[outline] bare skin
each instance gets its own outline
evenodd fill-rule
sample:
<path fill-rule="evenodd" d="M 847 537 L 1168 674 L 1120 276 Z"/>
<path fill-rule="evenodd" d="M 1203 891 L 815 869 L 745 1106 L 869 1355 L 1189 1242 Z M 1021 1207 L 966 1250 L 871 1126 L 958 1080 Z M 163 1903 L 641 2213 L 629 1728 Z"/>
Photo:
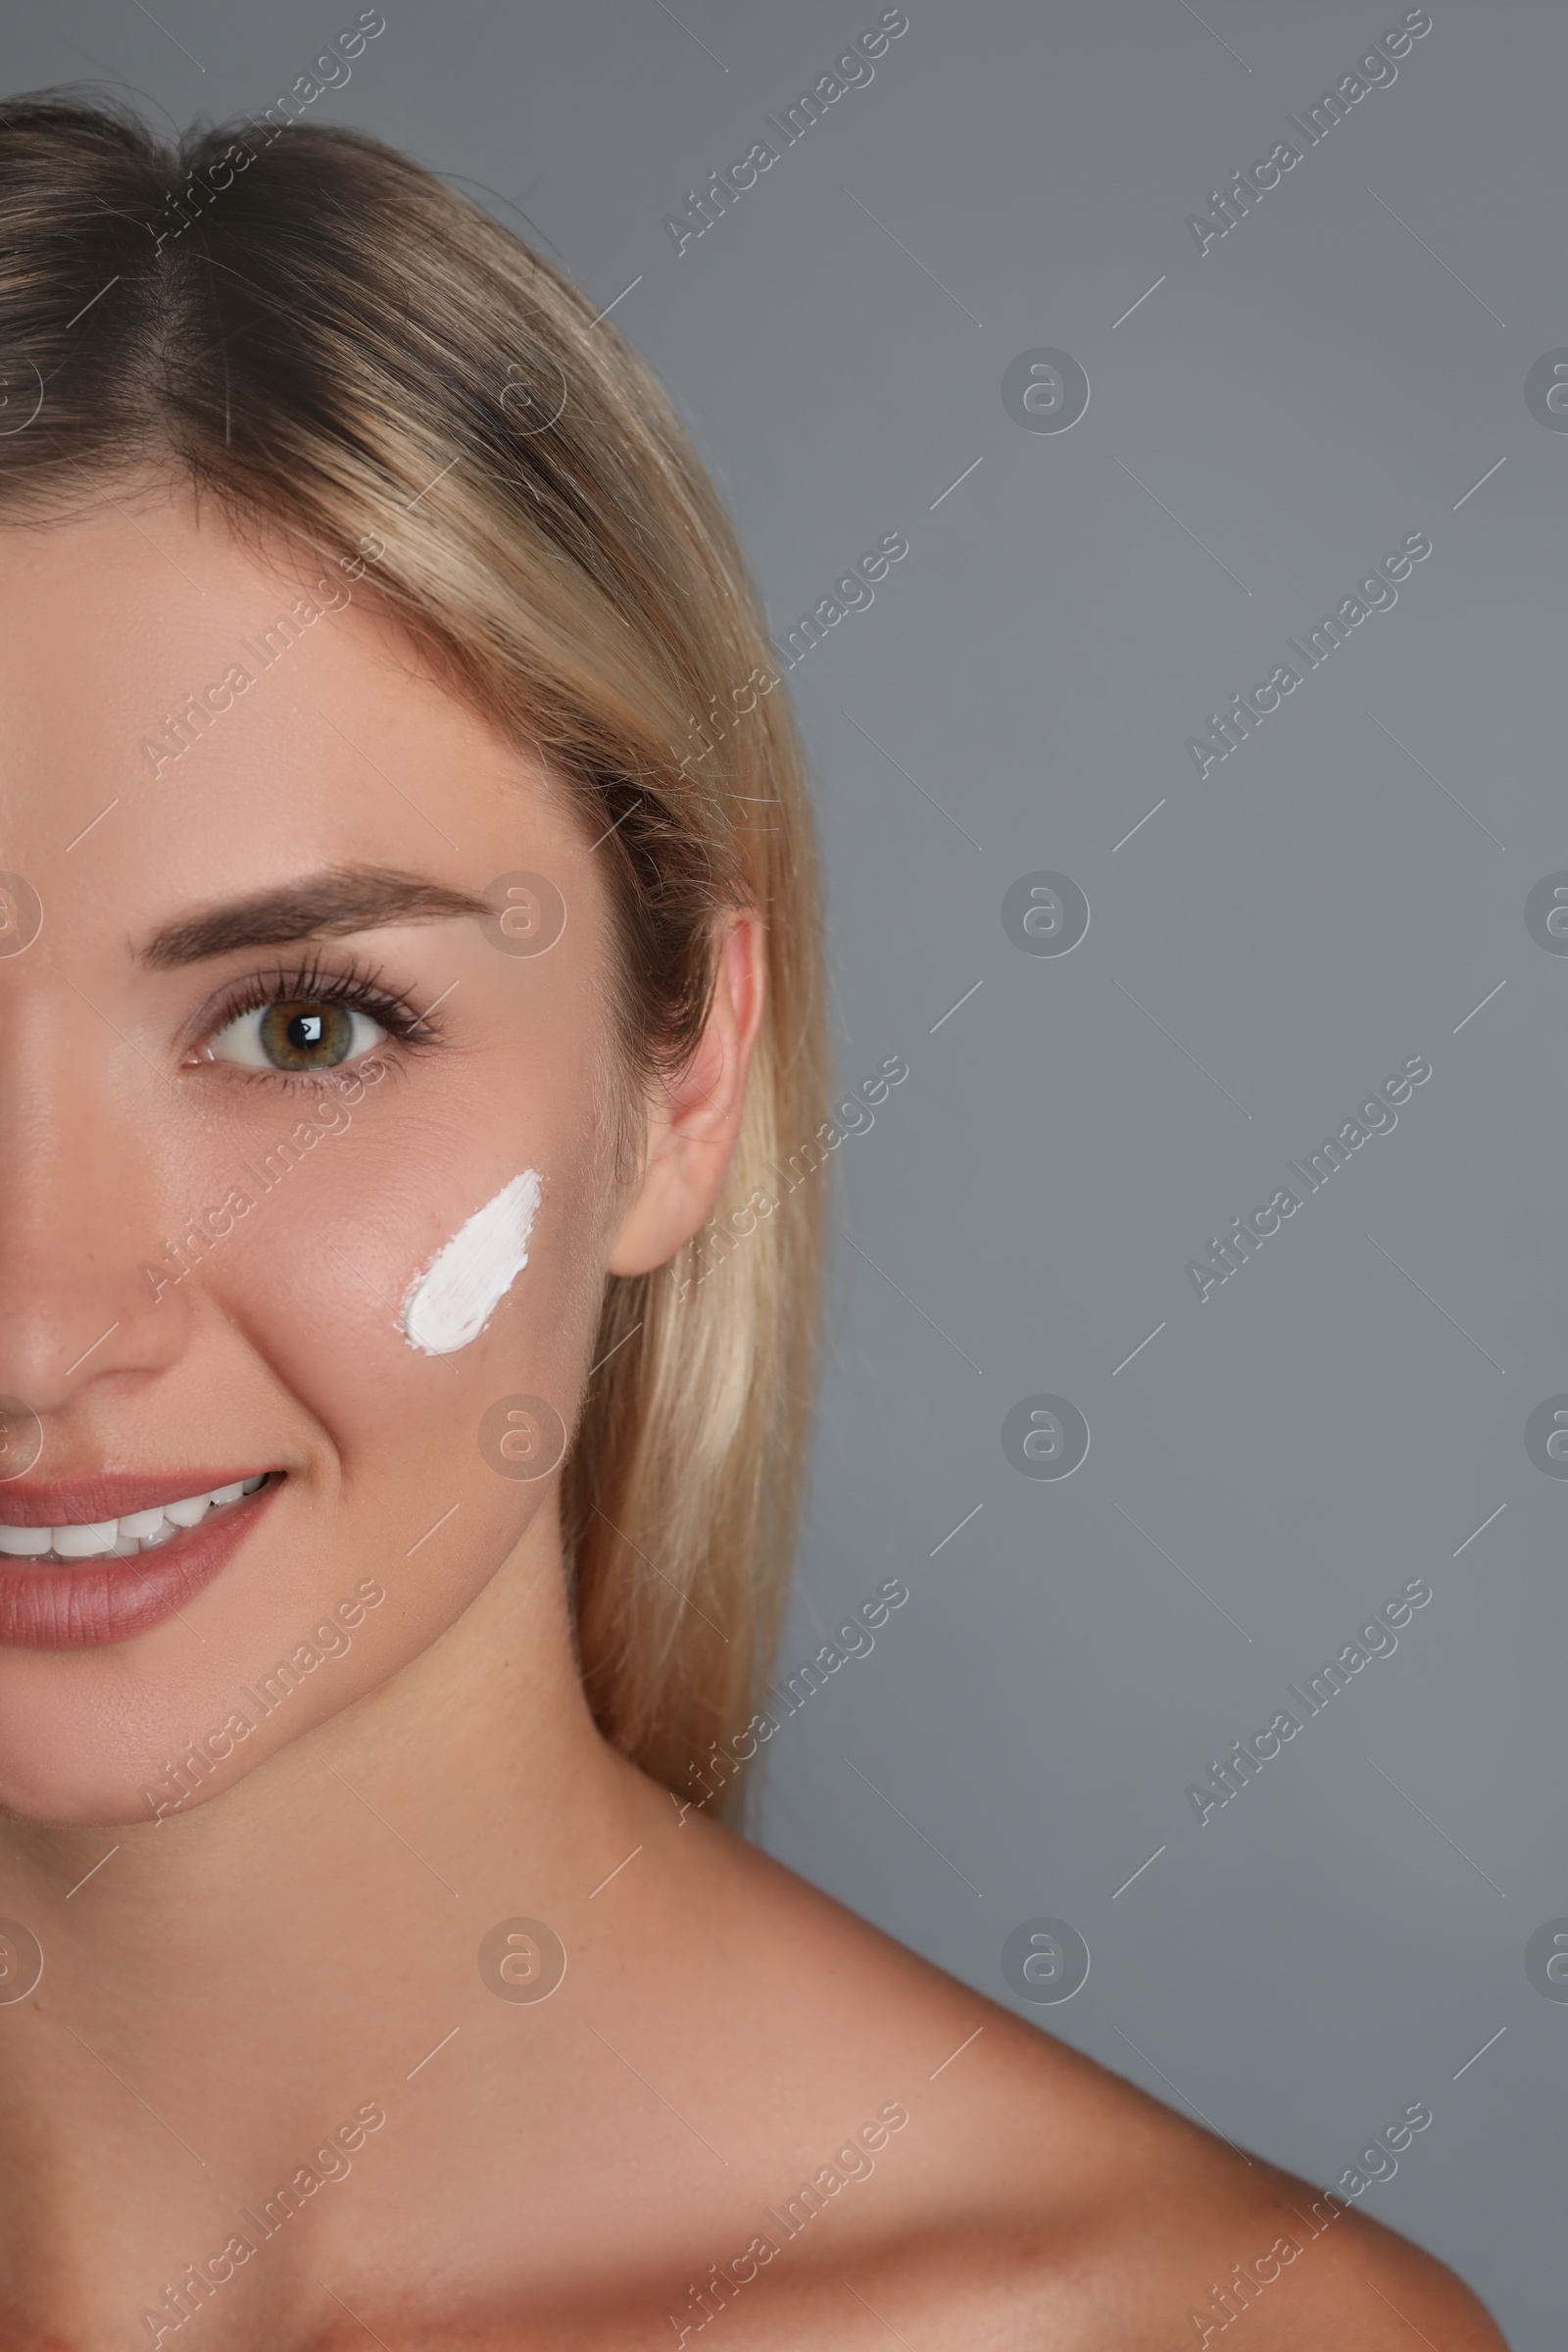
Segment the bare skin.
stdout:
<path fill-rule="evenodd" d="M 688 1078 L 651 1111 L 642 1176 L 617 1192 L 606 1148 L 608 906 L 590 840 L 551 784 L 440 691 L 360 601 L 322 614 L 156 780 L 139 744 L 295 601 L 302 577 L 244 550 L 180 491 L 108 508 L 47 534 L 5 528 L 0 579 L 0 844 L 44 906 L 43 930 L 0 970 L 0 1390 L 39 1414 L 51 1477 L 225 1464 L 287 1474 L 228 1566 L 171 1618 L 96 1647 L 0 1647 L 1 1907 L 44 1947 L 43 1982 L 0 2010 L 0 2345 L 80 2352 L 199 2337 L 215 2352 L 459 2347 L 826 2346 L 1148 2348 L 1194 2343 L 1213 2287 L 1290 2239 L 1241 2320 L 1249 2352 L 1494 2352 L 1502 2340 L 1465 2287 L 1416 2249 L 1211 2137 L 909 1954 L 627 1766 L 593 1726 L 573 1670 L 553 1480 L 498 1477 L 475 1440 L 487 1407 L 520 1392 L 573 1408 L 588 1373 L 602 1278 L 662 1265 L 709 1213 L 731 1151 L 761 999 L 756 928 L 731 924 L 709 1035 Z M 142 1269 L 300 1120 L 322 1088 L 215 1055 L 236 984 L 315 953 L 319 973 L 373 966 L 428 1019 L 424 1048 L 375 1044 L 390 1074 L 183 1278 L 159 1287 Z M 472 917 L 430 914 L 345 936 L 158 963 L 144 950 L 161 925 L 347 865 L 475 893 L 519 868 L 551 876 L 569 909 L 560 944 L 536 959 L 499 954 Z M 425 1357 L 396 1328 L 406 1286 L 471 1212 L 526 1167 L 545 1178 L 528 1266 L 470 1346 Z M 157 1806 L 158 1775 L 366 1580 L 384 1594 L 184 1801 Z M 547 2000 L 508 1999 L 477 1957 L 492 1927 L 545 1921 L 568 1957 Z M 166 2291 L 239 2236 L 255 2243 L 179 2326 Z M 318 2180 L 269 2231 L 252 2218 L 306 2167 Z"/>

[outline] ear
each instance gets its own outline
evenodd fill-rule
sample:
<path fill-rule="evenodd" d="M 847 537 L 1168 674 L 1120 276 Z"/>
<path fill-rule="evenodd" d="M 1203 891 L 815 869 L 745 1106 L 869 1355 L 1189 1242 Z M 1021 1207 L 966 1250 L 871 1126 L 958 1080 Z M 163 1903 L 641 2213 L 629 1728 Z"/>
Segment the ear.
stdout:
<path fill-rule="evenodd" d="M 607 1264 L 609 1273 L 625 1276 L 644 1273 L 668 1261 L 709 1217 L 729 1167 L 741 1125 L 748 1072 L 763 1007 L 765 943 L 761 917 L 753 911 L 730 916 L 719 947 L 712 1003 L 695 1055 L 650 1111 L 647 1148 L 640 1182 L 625 1210 Z"/>

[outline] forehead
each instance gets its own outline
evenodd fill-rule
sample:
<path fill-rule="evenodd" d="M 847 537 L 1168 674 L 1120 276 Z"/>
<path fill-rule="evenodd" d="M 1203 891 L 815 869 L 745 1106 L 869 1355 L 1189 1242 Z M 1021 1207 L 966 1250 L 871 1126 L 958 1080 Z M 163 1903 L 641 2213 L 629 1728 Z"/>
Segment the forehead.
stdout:
<path fill-rule="evenodd" d="M 246 545 L 216 512 L 176 490 L 100 504 L 86 516 L 44 528 L 0 524 L 0 865 L 24 875 L 45 899 L 188 898 L 360 858 L 475 887 L 541 855 L 591 891 L 579 827 L 538 765 L 428 676 L 415 648 L 337 562 Z"/>

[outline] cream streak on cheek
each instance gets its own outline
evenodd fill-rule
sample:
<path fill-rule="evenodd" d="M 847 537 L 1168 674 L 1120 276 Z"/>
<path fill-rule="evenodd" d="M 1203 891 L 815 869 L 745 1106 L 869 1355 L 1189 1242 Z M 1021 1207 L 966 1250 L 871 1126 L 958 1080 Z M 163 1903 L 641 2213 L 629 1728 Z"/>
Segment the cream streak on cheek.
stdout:
<path fill-rule="evenodd" d="M 481 1333 L 503 1297 L 528 1261 L 526 1246 L 541 1198 L 541 1177 L 532 1169 L 523 1171 L 468 1219 L 411 1287 L 404 1304 L 400 1327 L 413 1345 L 431 1355 L 445 1355 L 467 1345 Z"/>

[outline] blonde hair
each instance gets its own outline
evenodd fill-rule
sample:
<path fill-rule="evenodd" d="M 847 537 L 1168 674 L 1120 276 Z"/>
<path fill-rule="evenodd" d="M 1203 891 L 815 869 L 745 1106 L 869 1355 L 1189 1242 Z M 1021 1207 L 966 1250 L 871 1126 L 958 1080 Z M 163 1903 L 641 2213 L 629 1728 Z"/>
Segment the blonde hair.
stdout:
<path fill-rule="evenodd" d="M 170 473 L 214 498 L 233 528 L 339 561 L 434 659 L 441 682 L 548 765 L 603 847 L 615 908 L 621 1063 L 638 1090 L 691 1053 L 711 996 L 716 923 L 726 908 L 757 907 L 765 922 L 765 1004 L 738 1147 L 715 1216 L 729 1251 L 715 1263 L 699 1236 L 670 1269 L 607 1283 L 591 1381 L 564 1476 L 564 1514 L 583 1687 L 606 1737 L 654 1776 L 682 1788 L 705 1748 L 742 1731 L 771 1657 L 796 1531 L 814 1354 L 823 1180 L 765 1212 L 768 1165 L 814 1136 L 825 1112 L 826 1054 L 812 832 L 799 743 L 758 603 L 724 509 L 665 394 L 617 334 L 554 269 L 471 201 L 376 139 L 356 130 L 263 123 L 197 131 L 169 153 L 127 109 L 59 91 L 0 103 L 0 360 L 8 422 L 40 402 L 24 429 L 0 430 L 0 513 L 25 524 L 80 511 L 101 487 Z"/>

